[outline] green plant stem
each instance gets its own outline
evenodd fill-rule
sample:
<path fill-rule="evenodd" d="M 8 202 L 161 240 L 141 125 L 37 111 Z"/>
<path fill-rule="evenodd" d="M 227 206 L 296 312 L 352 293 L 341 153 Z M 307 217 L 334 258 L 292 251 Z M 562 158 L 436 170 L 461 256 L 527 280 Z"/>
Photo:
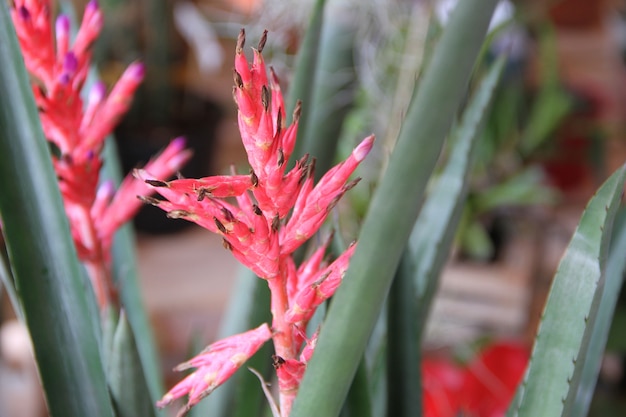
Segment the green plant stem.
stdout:
<path fill-rule="evenodd" d="M 449 253 L 458 226 L 461 222 L 467 194 L 469 174 L 474 164 L 482 128 L 489 113 L 488 110 L 506 63 L 506 58 L 500 57 L 491 67 L 481 82 L 463 114 L 460 122 L 453 132 L 454 139 L 448 160 L 426 201 L 413 228 L 399 272 L 413 275 L 417 310 L 415 321 L 419 338 L 423 337 L 426 322 L 439 282 L 439 277 Z"/>
<path fill-rule="evenodd" d="M 316 159 L 315 181 L 318 181 L 324 173 L 332 167 L 342 128 L 345 118 L 353 106 L 356 87 L 356 75 L 353 59 L 357 29 L 353 20 L 347 16 L 347 6 L 331 1 L 326 8 L 324 22 L 320 39 L 317 69 L 315 76 L 315 88 L 312 94 L 309 113 L 309 120 L 305 126 L 299 125 L 302 133 L 298 147 L 300 152 L 309 154 Z"/>
<path fill-rule="evenodd" d="M 415 295 L 414 280 L 412 274 L 404 273 L 403 262 L 408 262 L 408 258 L 403 256 L 400 266 L 391 286 L 387 305 L 388 309 L 387 326 L 387 415 L 399 417 L 416 417 L 421 415 L 421 397 L 419 369 L 420 356 L 420 346 L 415 322 L 417 315 L 417 306 L 415 302 Z"/>
<path fill-rule="evenodd" d="M 16 315 L 19 319 L 23 321 L 23 315 L 17 292 L 15 287 L 15 283 L 14 279 L 10 270 L 10 266 L 8 260 L 5 256 L 4 252 L 4 248 L 0 246 L 0 283 L 2 283 L 4 289 L 7 293 L 9 300 Z M 0 297 L 3 295 L 0 291 Z"/>
<path fill-rule="evenodd" d="M 352 384 L 348 393 L 346 403 L 342 410 L 341 417 L 372 417 L 372 407 L 370 394 L 368 373 L 366 361 L 362 359 L 359 364 Z"/>
<path fill-rule="evenodd" d="M 156 402 L 164 392 L 164 387 L 157 344 L 142 300 L 138 269 L 136 261 L 135 234 L 131 223 L 127 223 L 116 231 L 112 248 L 112 270 L 114 281 L 120 293 L 120 299 L 129 324 L 133 332 L 135 345 L 141 362 L 152 401 Z M 104 151 L 104 158 L 106 162 L 101 173 L 103 180 L 112 179 L 117 186 L 121 183 L 122 171 L 115 143 L 112 136 L 106 139 Z M 164 415 L 164 411 L 156 410 L 157 415 Z"/>
<path fill-rule="evenodd" d="M 290 163 L 291 166 L 302 154 L 299 144 L 307 127 L 311 103 L 311 99 L 313 88 L 319 49 L 320 36 L 323 25 L 324 11 L 326 0 L 316 0 L 308 26 L 297 55 L 295 70 L 292 83 L 288 91 L 286 103 L 287 123 L 291 124 L 293 116 L 292 112 L 298 100 L 303 102 L 299 123 L 299 129 L 298 138 Z"/>

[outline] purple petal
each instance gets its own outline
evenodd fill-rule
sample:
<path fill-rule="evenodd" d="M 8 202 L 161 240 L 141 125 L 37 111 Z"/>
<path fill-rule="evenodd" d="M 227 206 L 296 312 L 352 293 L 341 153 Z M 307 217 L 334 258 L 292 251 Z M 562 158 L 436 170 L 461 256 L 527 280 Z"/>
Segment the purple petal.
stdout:
<path fill-rule="evenodd" d="M 22 20 L 27 21 L 31 19 L 31 17 L 30 13 L 26 7 L 22 6 L 21 5 L 18 9 L 18 15 Z"/>
<path fill-rule="evenodd" d="M 100 7 L 99 8 L 99 4 L 97 0 L 92 0 L 88 2 L 85 8 L 85 15 L 90 14 L 92 14 L 98 11 Z"/>
<path fill-rule="evenodd" d="M 56 33 L 57 37 L 67 37 L 69 36 L 70 28 L 70 20 L 68 16 L 64 15 L 59 15 L 56 21 Z"/>
<path fill-rule="evenodd" d="M 103 100 L 106 94 L 106 86 L 103 81 L 99 81 L 95 83 L 94 84 L 91 89 L 89 95 L 89 102 L 94 104 L 99 103 Z"/>
<path fill-rule="evenodd" d="M 63 69 L 65 73 L 71 74 L 75 73 L 78 67 L 78 62 L 76 57 L 74 53 L 70 52 L 68 52 L 65 56 L 63 64 Z"/>

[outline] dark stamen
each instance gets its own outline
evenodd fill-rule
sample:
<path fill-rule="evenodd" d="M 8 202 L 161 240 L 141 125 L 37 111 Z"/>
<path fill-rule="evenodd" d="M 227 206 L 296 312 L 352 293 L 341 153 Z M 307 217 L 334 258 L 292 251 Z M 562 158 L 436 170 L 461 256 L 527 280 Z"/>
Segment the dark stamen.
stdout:
<path fill-rule="evenodd" d="M 163 181 L 150 179 L 146 179 L 145 182 L 146 183 L 154 187 L 169 187 L 168 183 Z"/>
<path fill-rule="evenodd" d="M 269 31 L 265 30 L 264 31 L 259 42 L 258 47 L 257 49 L 260 54 L 263 50 L 267 40 L 267 36 L 268 32 Z"/>
<path fill-rule="evenodd" d="M 302 104 L 301 100 L 297 100 L 295 108 L 293 114 L 293 123 L 297 123 L 298 122 L 301 115 L 302 109 Z"/>
<path fill-rule="evenodd" d="M 219 231 L 224 234 L 227 234 L 228 232 L 226 228 L 223 223 L 222 224 L 218 218 L 214 216 L 214 218 L 213 216 L 214 222 Z"/>
<path fill-rule="evenodd" d="M 237 54 L 241 54 L 243 52 L 243 48 L 245 43 L 245 29 L 242 28 L 239 33 L 237 40 L 236 48 L 236 52 Z"/>
<path fill-rule="evenodd" d="M 262 105 L 265 111 L 268 111 L 269 108 L 271 103 L 271 95 L 269 90 L 266 85 L 262 86 L 261 95 L 261 99 Z"/>
<path fill-rule="evenodd" d="M 274 232 L 276 232 L 279 230 L 280 226 L 280 219 L 278 215 L 278 213 L 272 220 L 271 226 L 271 230 Z"/>
<path fill-rule="evenodd" d="M 137 198 L 141 201 L 146 204 L 157 206 L 159 205 L 161 201 L 156 198 L 148 196 L 138 195 L 137 194 Z"/>
<path fill-rule="evenodd" d="M 259 180 L 256 174 L 251 169 L 250 174 L 251 182 L 254 187 L 257 187 L 259 183 Z"/>
<path fill-rule="evenodd" d="M 226 221 L 231 222 L 235 221 L 235 218 L 231 211 L 224 207 L 223 208 L 222 206 L 221 211 Z"/>
<path fill-rule="evenodd" d="M 233 69 L 233 77 L 235 84 L 236 87 L 241 89 L 242 87 L 243 89 L 243 80 L 241 76 L 236 70 L 237 69 Z"/>
<path fill-rule="evenodd" d="M 273 366 L 276 370 L 280 368 L 285 362 L 285 360 L 281 357 L 277 355 L 272 355 L 272 364 Z"/>
<path fill-rule="evenodd" d="M 166 214 L 167 217 L 172 219 L 176 219 L 188 217 L 191 213 L 187 211 L 183 210 L 172 210 Z"/>
<path fill-rule="evenodd" d="M 279 148 L 278 151 L 278 167 L 282 167 L 285 161 L 285 156 L 283 151 L 282 148 Z"/>

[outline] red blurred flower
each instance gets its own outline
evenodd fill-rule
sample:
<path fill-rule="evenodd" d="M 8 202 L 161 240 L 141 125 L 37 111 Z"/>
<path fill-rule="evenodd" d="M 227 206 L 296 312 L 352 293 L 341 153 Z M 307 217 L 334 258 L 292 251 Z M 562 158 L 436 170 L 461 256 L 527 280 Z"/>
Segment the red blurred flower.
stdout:
<path fill-rule="evenodd" d="M 523 376 L 529 357 L 528 348 L 516 342 L 500 341 L 486 347 L 471 363 L 467 365 L 463 390 L 463 409 L 468 416 L 485 417 L 499 417 L 504 416 L 517 387 Z"/>
<path fill-rule="evenodd" d="M 517 342 L 505 341 L 498 341 L 486 347 L 469 363 L 463 368 L 446 359 L 425 359 L 422 365 L 423 391 L 423 408 L 425 417 L 455 417 L 459 415 L 470 417 L 503 417 L 523 376 L 529 357 L 529 351 L 527 347 Z"/>
<path fill-rule="evenodd" d="M 424 417 L 456 417 L 459 411 L 461 394 L 464 382 L 464 370 L 459 366 L 446 359 L 437 358 L 439 359 L 425 359 L 422 363 L 423 407 Z"/>

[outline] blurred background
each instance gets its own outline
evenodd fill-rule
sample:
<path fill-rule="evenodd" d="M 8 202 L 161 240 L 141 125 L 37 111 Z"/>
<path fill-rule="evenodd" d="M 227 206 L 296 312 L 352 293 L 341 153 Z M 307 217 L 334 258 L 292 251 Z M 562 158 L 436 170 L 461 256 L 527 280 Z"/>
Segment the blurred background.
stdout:
<path fill-rule="evenodd" d="M 529 0 L 501 2 L 493 21 L 488 44 L 475 71 L 480 72 L 498 55 L 507 54 L 508 64 L 486 124 L 461 225 L 429 322 L 424 349 L 434 353 L 445 350 L 463 358 L 472 347 L 488 339 L 532 340 L 556 266 L 572 234 L 584 205 L 603 180 L 626 160 L 625 124 L 626 120 L 626 7 L 617 0 Z M 111 85 L 129 63 L 139 58 L 147 64 L 147 75 L 130 111 L 115 133 L 124 169 L 129 170 L 145 161 L 177 135 L 186 137 L 196 156 L 181 174 L 192 178 L 227 172 L 231 164 L 244 168 L 247 164 L 237 129 L 236 108 L 232 99 L 232 73 L 236 36 L 242 27 L 247 28 L 247 54 L 266 28 L 270 32 L 263 56 L 280 77 L 283 92 L 287 91 L 296 53 L 314 1 L 248 0 L 101 0 L 106 24 L 94 53 L 101 77 Z M 365 180 L 346 197 L 341 215 L 344 235 L 355 238 L 370 196 L 391 149 L 414 83 L 455 2 L 446 0 L 329 0 L 328 23 L 334 34 L 326 39 L 342 52 L 327 67 L 334 82 L 325 110 L 311 119 L 322 124 L 328 117 L 340 115 L 340 154 L 347 154 L 356 140 L 372 132 L 378 136 L 376 152 L 358 172 Z M 233 286 L 238 263 L 223 249 L 219 238 L 185 221 L 167 219 L 159 209 L 147 206 L 135 221 L 144 300 L 155 329 L 165 373 L 187 357 L 192 340 L 213 341 Z M 40 417 L 46 415 L 24 329 L 17 324 L 7 298 L 0 296 L 0 413 L 0 417 Z M 592 412 L 596 416 L 626 416 L 626 294 L 618 305 Z M 84 2 L 74 2 L 81 13 Z"/>

